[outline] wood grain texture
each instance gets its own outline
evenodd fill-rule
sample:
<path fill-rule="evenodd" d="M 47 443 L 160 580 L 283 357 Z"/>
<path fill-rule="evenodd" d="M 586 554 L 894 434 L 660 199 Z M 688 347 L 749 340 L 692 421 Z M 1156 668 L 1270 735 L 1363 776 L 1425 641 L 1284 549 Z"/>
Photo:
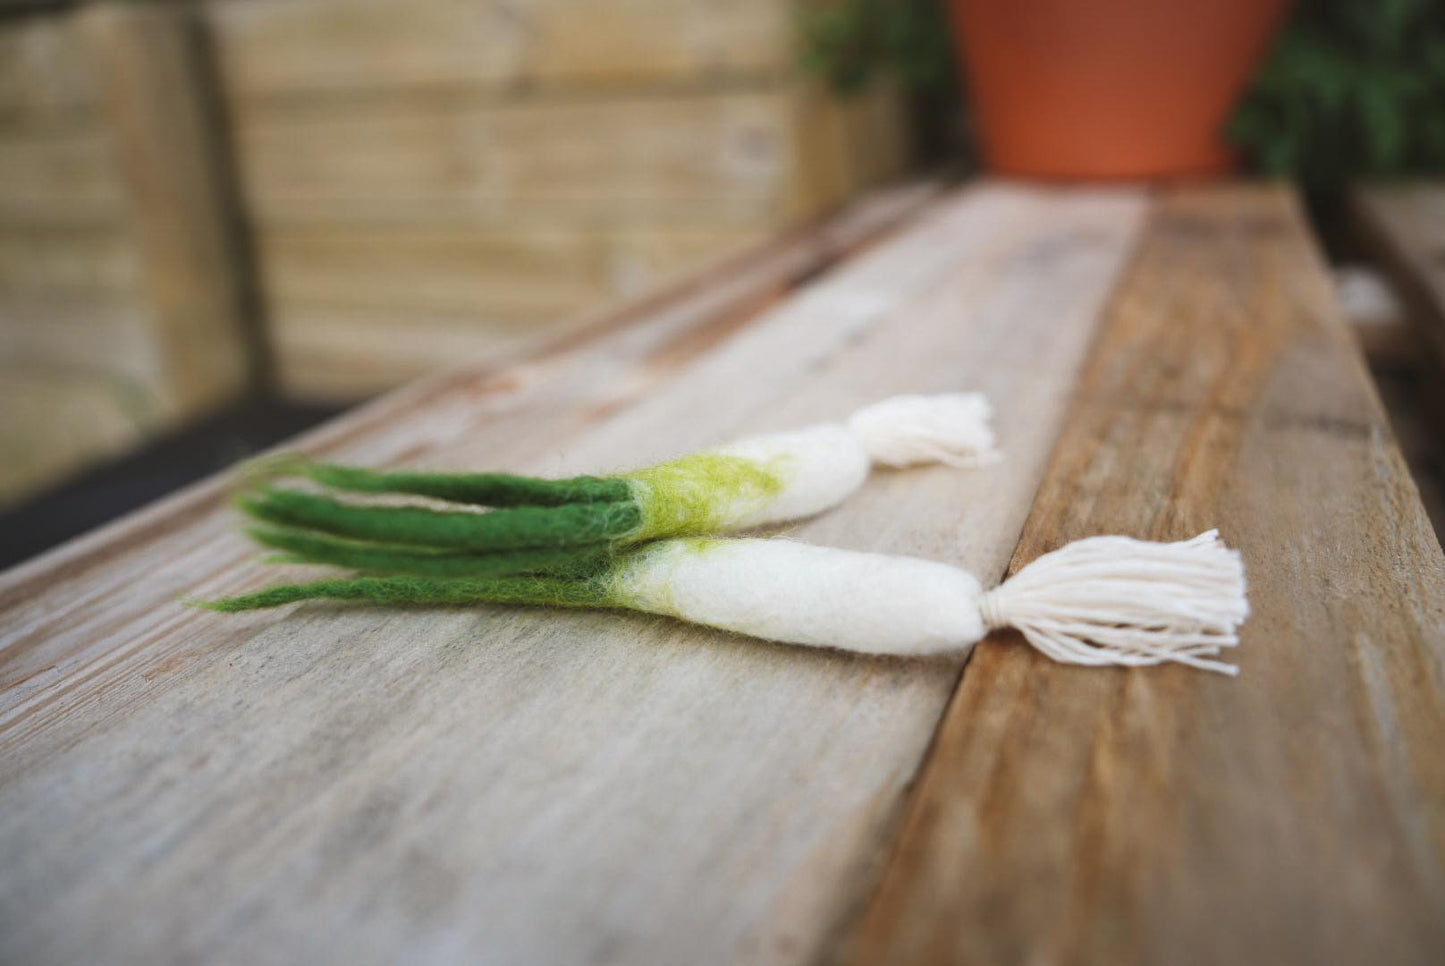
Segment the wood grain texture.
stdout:
<path fill-rule="evenodd" d="M 174 413 L 190 416 L 243 394 L 259 364 L 252 349 L 257 338 L 245 313 L 243 260 L 234 222 L 234 200 L 212 110 L 210 79 L 202 68 L 198 29 L 191 9 L 183 6 L 102 2 L 82 10 L 77 21 L 103 85 L 106 114 L 126 184 L 130 222 L 140 248 L 153 327 L 151 339 L 162 362 L 163 378 L 156 389 Z"/>
<path fill-rule="evenodd" d="M 1050 665 L 1011 636 L 985 642 L 970 661 L 924 769 L 882 884 L 838 956 L 849 962 L 1439 963 L 1445 951 L 1445 564 L 1363 365 L 1335 308 L 1321 261 L 1294 198 L 1283 188 L 1245 187 L 1166 192 L 1110 309 L 1014 560 L 1014 568 L 1071 539 L 1103 532 L 1173 540 L 1216 525 L 1247 562 L 1253 615 L 1244 628 L 1237 681 L 1175 669 L 1098 673 Z"/>
<path fill-rule="evenodd" d="M 292 396 L 356 400 L 467 359 L 480 361 L 545 341 L 569 327 L 577 315 L 605 301 L 636 296 L 681 273 L 758 245 L 771 230 L 673 224 L 636 228 L 612 228 L 573 223 L 518 223 L 514 225 L 337 225 L 262 232 L 258 240 L 278 383 Z"/>
<path fill-rule="evenodd" d="M 176 137 L 175 108 L 195 93 L 171 46 L 139 44 L 123 30 L 96 24 L 106 10 L 45 12 L 0 23 L 0 396 L 0 501 L 10 502 L 138 442 L 238 387 L 229 374 L 245 368 L 243 349 L 211 325 L 207 307 L 222 295 L 225 272 L 186 272 L 208 255 L 204 199 L 196 196 L 185 137 Z M 176 11 L 131 10 L 121 19 L 174 18 Z M 163 93 L 136 86 L 137 72 L 157 84 Z"/>
<path fill-rule="evenodd" d="M 804 961 L 863 894 L 871 863 L 957 675 L 957 662 L 876 661 L 777 647 L 649 617 L 488 609 L 403 613 L 321 607 L 225 622 L 165 604 L 175 593 L 224 593 L 258 583 L 228 516 L 205 502 L 133 523 L 123 536 L 62 553 L 2 582 L 4 702 L 0 709 L 0 953 L 26 961 L 211 959 L 261 961 Z M 981 387 L 998 399 L 1009 461 L 992 474 L 938 470 L 880 475 L 843 510 L 797 528 L 808 539 L 948 558 L 996 578 L 1013 550 L 1094 324 L 1145 209 L 1140 196 L 978 188 L 951 200 L 904 233 L 807 286 L 721 343 L 683 329 L 637 358 L 619 329 L 608 351 L 552 355 L 549 379 L 522 369 L 480 383 L 460 380 L 411 391 L 329 442 L 335 455 L 376 463 L 503 465 L 524 470 L 609 469 L 735 435 L 837 416 L 889 392 Z"/>
<path fill-rule="evenodd" d="M 141 290 L 139 256 L 135 245 L 121 224 L 81 225 L 58 223 L 42 219 L 38 221 L 0 221 L 0 292 L 29 294 L 37 297 L 54 296 L 61 298 L 80 295 L 98 297 L 116 304 L 136 305 Z"/>
<path fill-rule="evenodd" d="M 92 119 L 72 125 L 6 132 L 0 139 L 0 219 L 9 222 L 88 226 L 112 226 L 125 223 L 125 185 L 115 162 L 112 143 L 104 127 Z"/>
<path fill-rule="evenodd" d="M 1440 364 L 1445 364 L 1445 182 L 1436 181 L 1401 185 L 1359 186 L 1352 193 L 1353 211 L 1361 234 L 1406 300 L 1410 310 L 1407 316 L 1425 343 L 1430 346 Z"/>
<path fill-rule="evenodd" d="M 790 72 L 793 62 L 793 4 L 788 0 L 627 0 L 484 2 L 457 0 L 250 0 L 209 4 L 222 63 L 237 98 L 279 100 L 425 88 L 664 87 L 718 83 L 729 78 L 776 77 Z"/>
<path fill-rule="evenodd" d="M 642 0 L 475 2 L 468 0 L 251 0 L 206 3 L 248 216 L 253 224 L 281 383 L 313 398 L 389 388 L 457 350 L 481 355 L 532 344 L 586 303 L 639 288 L 764 235 L 816 216 L 905 171 L 910 140 L 903 98 L 886 84 L 847 100 L 797 76 L 795 0 Z M 345 318 L 357 318 L 353 336 L 344 334 Z M 413 326 L 427 336 L 407 340 Z"/>
<path fill-rule="evenodd" d="M 72 29 L 68 17 L 41 15 L 6 23 L 0 31 L 0 125 L 7 127 L 38 127 L 75 122 L 92 114 L 98 100 L 95 82 L 83 45 Z"/>
<path fill-rule="evenodd" d="M 249 212 L 256 222 L 261 277 L 282 386 L 310 397 L 375 392 L 398 384 L 461 352 L 478 356 L 536 342 L 586 305 L 635 291 L 829 209 L 902 171 L 905 159 L 897 99 L 884 89 L 846 105 L 808 85 L 786 84 L 774 89 L 609 95 L 563 100 L 527 99 L 485 103 L 454 97 L 243 110 L 237 114 L 239 161 Z"/>
<path fill-rule="evenodd" d="M 237 160 L 254 216 L 265 222 L 336 219 L 419 217 L 456 220 L 464 214 L 488 218 L 527 205 L 617 217 L 655 218 L 658 210 L 747 221 L 770 214 L 781 204 L 794 161 L 791 130 L 794 93 L 786 89 L 515 100 L 478 104 L 463 98 L 408 98 L 399 102 L 347 102 L 318 109 L 236 111 Z"/>
<path fill-rule="evenodd" d="M 426 339 L 415 339 L 399 349 L 395 344 L 399 316 L 395 310 L 367 313 L 320 304 L 282 302 L 273 321 L 273 336 L 278 346 L 277 377 L 281 386 L 296 399 L 349 400 L 398 383 L 402 377 L 462 366 L 485 367 L 550 344 L 569 345 L 596 327 L 597 317 L 635 317 L 641 311 L 627 305 L 650 306 L 668 301 L 670 292 L 687 291 L 695 295 L 680 316 L 705 329 L 699 319 L 712 313 L 725 324 L 737 324 L 795 285 L 920 208 L 937 190 L 931 183 L 910 183 L 875 192 L 835 217 L 810 222 L 774 242 L 705 259 L 697 252 L 692 267 L 670 265 L 671 280 L 643 285 L 643 293 L 626 295 L 622 307 L 581 312 L 543 323 L 545 316 L 530 312 L 501 321 L 472 315 L 410 315 L 410 332 L 432 325 Z M 338 346 L 334 338 L 348 322 L 352 323 L 348 343 Z M 446 266 L 432 266 L 433 279 L 446 277 Z M 644 243 L 650 235 L 629 233 L 621 236 Z M 621 389 L 634 393 L 638 386 L 624 380 Z"/>

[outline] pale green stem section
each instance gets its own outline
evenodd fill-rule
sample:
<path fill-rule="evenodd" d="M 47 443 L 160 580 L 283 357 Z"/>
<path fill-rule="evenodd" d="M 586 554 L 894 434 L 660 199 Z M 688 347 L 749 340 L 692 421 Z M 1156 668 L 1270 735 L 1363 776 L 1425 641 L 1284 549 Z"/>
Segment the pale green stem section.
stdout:
<path fill-rule="evenodd" d="M 629 539 L 639 541 L 663 537 L 707 534 L 722 529 L 742 512 L 759 508 L 778 495 L 785 486 L 780 460 L 771 460 L 766 464 L 745 457 L 713 453 L 698 453 L 622 475 L 642 512 L 642 525 Z"/>

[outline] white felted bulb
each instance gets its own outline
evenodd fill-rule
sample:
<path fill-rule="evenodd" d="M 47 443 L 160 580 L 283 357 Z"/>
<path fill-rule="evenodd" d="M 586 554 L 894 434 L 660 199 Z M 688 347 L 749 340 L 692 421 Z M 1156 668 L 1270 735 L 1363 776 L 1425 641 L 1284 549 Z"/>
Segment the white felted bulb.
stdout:
<path fill-rule="evenodd" d="M 771 485 L 765 489 L 753 485 L 717 490 L 709 501 L 709 529 L 742 529 L 808 517 L 837 506 L 862 485 L 874 463 L 897 468 L 934 461 L 964 468 L 985 465 L 999 460 L 990 426 L 991 408 L 986 398 L 977 392 L 929 396 L 899 396 L 859 410 L 846 424 L 834 423 L 740 440 L 705 452 L 695 474 L 688 474 L 688 457 L 667 465 L 666 485 L 674 489 L 687 486 L 701 493 L 714 484 L 707 458 L 715 456 L 739 457 L 766 473 Z M 651 506 L 654 483 L 645 470 L 631 475 L 642 506 Z"/>
<path fill-rule="evenodd" d="M 990 422 L 992 411 L 987 398 L 979 393 L 954 393 L 928 396 L 916 395 L 894 397 L 857 411 L 848 422 L 849 429 L 859 437 L 873 462 L 895 468 L 934 462 L 965 468 L 989 464 L 1000 460 Z"/>
<path fill-rule="evenodd" d="M 912 655 L 954 651 L 981 638 L 986 631 L 978 606 L 982 588 L 971 574 L 947 565 L 925 560 L 849 551 L 785 540 L 743 539 L 662 541 L 635 557 L 618 578 L 622 602 L 628 607 L 779 642 L 837 648 L 873 654 Z"/>
<path fill-rule="evenodd" d="M 663 540 L 634 555 L 614 577 L 615 604 L 776 641 L 887 655 L 923 655 L 966 650 L 993 628 L 1016 627 L 1030 644 L 1056 661 L 1089 665 L 1149 665 L 1172 661 L 1233 675 L 1237 668 L 1208 658 L 1238 643 L 1237 628 L 1248 614 L 1242 563 L 1211 531 L 1192 540 L 1166 544 L 1110 536 L 1081 540 L 1037 559 L 999 587 L 985 594 L 976 578 L 961 569 L 924 560 L 819 547 L 781 539 Z"/>

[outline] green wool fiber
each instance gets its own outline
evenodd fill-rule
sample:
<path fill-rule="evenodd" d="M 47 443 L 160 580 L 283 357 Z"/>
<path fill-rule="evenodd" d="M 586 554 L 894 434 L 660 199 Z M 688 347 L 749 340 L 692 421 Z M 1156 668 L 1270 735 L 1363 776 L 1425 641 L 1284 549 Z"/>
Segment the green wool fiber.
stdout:
<path fill-rule="evenodd" d="M 642 528 L 632 539 L 641 540 L 664 536 L 701 535 L 717 531 L 725 513 L 735 512 L 739 506 L 762 505 L 783 490 L 785 484 L 778 467 L 765 465 L 754 459 L 718 453 L 698 453 L 626 474 L 621 478 L 631 482 L 643 508 Z"/>
<path fill-rule="evenodd" d="M 579 568 L 592 568 L 604 564 L 612 555 L 606 544 L 580 548 L 548 549 L 485 553 L 446 551 L 352 541 L 316 532 L 286 527 L 253 527 L 247 531 L 259 544 L 287 552 L 285 562 L 330 565 L 378 574 L 395 575 L 399 574 L 446 578 L 464 577 L 479 578 L 518 574 L 563 571 L 574 572 Z"/>
<path fill-rule="evenodd" d="M 280 606 L 304 600 L 329 599 L 389 605 L 469 605 L 479 603 L 543 605 L 578 608 L 620 606 L 608 575 L 600 572 L 591 576 L 569 577 L 547 576 L 515 576 L 484 579 L 444 579 L 402 576 L 357 578 L 275 586 L 252 593 L 215 601 L 198 602 L 198 606 L 218 612 L 234 612 Z"/>
<path fill-rule="evenodd" d="M 502 473 L 453 473 L 383 472 L 327 463 L 300 461 L 286 465 L 289 472 L 332 488 L 369 493 L 402 493 L 431 497 L 452 502 L 494 507 L 535 506 L 558 506 L 577 503 L 603 503 L 625 500 L 632 496 L 627 483 L 621 479 L 584 476 L 562 479 L 546 479 Z"/>
<path fill-rule="evenodd" d="M 642 513 L 634 501 L 572 504 L 558 507 L 522 507 L 481 513 L 440 511 L 416 507 L 360 506 L 305 492 L 266 487 L 238 499 L 238 506 L 249 515 L 268 523 L 312 529 L 348 538 L 384 543 L 494 552 L 528 549 L 570 547 L 625 539 L 641 529 Z"/>

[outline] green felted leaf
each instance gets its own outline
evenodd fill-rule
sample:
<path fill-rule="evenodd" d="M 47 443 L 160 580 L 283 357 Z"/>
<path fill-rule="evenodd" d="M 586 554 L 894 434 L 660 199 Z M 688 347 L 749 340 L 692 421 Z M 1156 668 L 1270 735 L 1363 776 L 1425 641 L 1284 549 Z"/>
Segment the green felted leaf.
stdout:
<path fill-rule="evenodd" d="M 583 476 L 561 479 L 546 479 L 503 473 L 436 473 L 401 471 L 384 472 L 334 464 L 302 461 L 288 465 L 289 473 L 333 488 L 370 493 L 399 493 L 425 496 L 460 503 L 493 507 L 536 506 L 557 506 L 575 503 L 612 502 L 628 499 L 628 485 L 620 479 Z"/>
<path fill-rule="evenodd" d="M 478 603 L 544 605 L 580 608 L 618 606 L 609 575 L 603 573 L 582 577 L 524 576 L 483 579 L 440 579 L 421 577 L 363 577 L 274 586 L 252 593 L 214 601 L 192 602 L 203 608 L 226 613 L 274 607 L 309 600 L 326 599 L 387 605 L 464 606 Z"/>
<path fill-rule="evenodd" d="M 632 499 L 608 503 L 586 503 L 555 507 L 523 507 L 478 513 L 441 511 L 418 507 L 360 506 L 301 491 L 266 487 L 238 498 L 238 507 L 254 518 L 270 523 L 315 530 L 341 537 L 381 543 L 488 552 L 568 547 L 622 540 L 641 529 L 641 511 Z"/>
<path fill-rule="evenodd" d="M 262 545 L 286 552 L 285 562 L 337 566 L 380 575 L 410 575 L 447 578 L 464 577 L 478 578 L 544 572 L 575 572 L 580 569 L 592 569 L 607 562 L 612 557 L 609 545 L 601 544 L 575 548 L 528 550 L 487 553 L 469 553 L 353 541 L 313 531 L 284 527 L 253 527 L 248 530 L 249 535 Z"/>

